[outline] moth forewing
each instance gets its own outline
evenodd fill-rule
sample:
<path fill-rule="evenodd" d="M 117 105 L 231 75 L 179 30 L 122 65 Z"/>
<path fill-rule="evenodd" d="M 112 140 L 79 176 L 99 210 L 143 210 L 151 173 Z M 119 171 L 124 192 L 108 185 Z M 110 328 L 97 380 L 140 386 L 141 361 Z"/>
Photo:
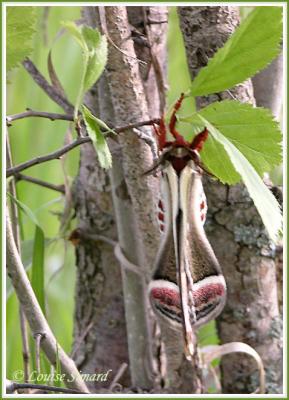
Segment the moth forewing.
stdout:
<path fill-rule="evenodd" d="M 179 209 L 179 186 L 178 177 L 174 169 L 170 163 L 163 172 L 163 196 L 165 200 L 165 209 L 170 209 L 167 220 L 167 227 L 172 226 L 173 230 L 175 248 L 176 260 L 178 259 L 178 254 L 179 250 L 177 244 L 178 243 L 177 236 L 177 231 L 176 222 L 178 217 Z"/>
<path fill-rule="evenodd" d="M 189 292 L 189 298 L 193 297 L 193 308 L 189 302 L 191 314 L 191 321 L 195 328 L 206 323 L 219 315 L 224 306 L 226 298 L 226 284 L 219 263 L 209 242 L 204 229 L 200 211 L 200 199 L 204 197 L 202 181 L 202 175 L 195 171 L 192 178 L 189 197 L 189 201 L 186 205 L 185 200 L 180 202 L 188 209 L 189 218 L 188 219 L 186 237 L 188 243 L 186 249 L 186 260 L 185 267 L 187 266 L 186 274 L 187 278 L 193 282 L 193 288 L 190 283 L 188 286 Z"/>
<path fill-rule="evenodd" d="M 179 181 L 179 197 L 180 219 L 178 237 L 178 245 L 180 254 L 178 274 L 179 274 L 181 304 L 183 316 L 183 322 L 185 345 L 185 355 L 190 359 L 194 353 L 194 339 L 192 323 L 196 322 L 196 316 L 194 307 L 193 292 L 193 278 L 191 272 L 192 266 L 191 253 L 189 249 L 190 244 L 188 238 L 190 219 L 191 221 L 191 202 L 196 200 L 192 198 L 193 193 L 192 192 L 193 182 L 199 174 L 194 168 L 194 164 L 191 160 L 181 173 Z M 198 193 L 194 193 L 194 197 L 199 197 Z"/>
<path fill-rule="evenodd" d="M 177 240 L 176 219 L 179 211 L 178 176 L 169 162 L 162 170 L 161 185 L 161 196 L 164 214 L 164 231 L 161 237 L 160 245 L 154 266 L 154 274 L 153 279 L 150 283 L 148 288 L 150 300 L 153 308 L 158 316 L 170 323 L 175 329 L 180 330 L 182 325 L 182 320 L 179 302 L 179 286 L 176 277 L 176 264 L 178 255 Z"/>

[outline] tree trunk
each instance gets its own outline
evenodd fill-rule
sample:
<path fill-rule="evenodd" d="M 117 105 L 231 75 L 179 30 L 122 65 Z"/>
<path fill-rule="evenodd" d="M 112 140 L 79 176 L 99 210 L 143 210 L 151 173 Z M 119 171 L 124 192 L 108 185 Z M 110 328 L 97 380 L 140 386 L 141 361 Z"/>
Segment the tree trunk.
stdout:
<path fill-rule="evenodd" d="M 148 105 L 148 109 L 150 118 L 157 118 L 164 113 L 164 102 L 166 82 L 166 73 L 167 69 L 166 60 L 166 32 L 167 24 L 163 21 L 167 21 L 168 17 L 166 7 L 127 7 L 128 16 L 130 24 L 143 36 L 133 36 L 136 54 L 138 58 L 147 64 L 140 67 L 140 73 Z M 202 384 L 200 377 L 199 361 L 197 355 L 191 364 L 184 357 L 184 349 L 183 334 L 176 331 L 166 324 L 159 324 L 161 331 L 160 338 L 164 345 L 165 357 L 160 357 L 159 361 L 159 371 L 163 378 L 166 389 L 169 393 L 193 393 L 200 392 Z M 155 352 L 162 353 L 162 346 L 159 342 L 159 337 L 158 328 L 153 328 L 157 332 L 154 338 L 154 344 Z M 145 27 L 145 23 L 153 20 L 154 24 L 150 25 L 150 33 L 148 36 Z M 149 46 L 153 46 L 151 52 Z M 158 20 L 159 24 L 154 23 Z"/>
<path fill-rule="evenodd" d="M 74 357 L 79 368 L 85 373 L 105 372 L 110 370 L 107 381 L 91 384 L 90 390 L 95 391 L 100 387 L 109 387 L 111 380 L 123 363 L 128 363 L 127 336 L 125 319 L 120 267 L 118 262 L 115 258 L 112 246 L 104 242 L 87 239 L 87 235 L 102 235 L 117 241 L 117 233 L 113 208 L 111 186 L 108 172 L 100 168 L 93 145 L 89 143 L 82 146 L 80 150 L 80 157 L 79 172 L 74 187 L 74 202 L 78 221 L 80 241 L 76 248 L 77 280 L 75 302 L 74 348 Z M 99 115 L 98 89 L 95 85 L 86 96 L 85 102 L 95 115 Z M 88 25 L 96 27 L 96 13 L 94 7 L 83 7 L 83 15 Z M 126 387 L 130 385 L 129 372 L 127 369 L 118 382 Z"/>
<path fill-rule="evenodd" d="M 133 272 L 125 270 L 125 264 L 121 268 L 115 260 L 112 249 L 103 243 L 87 241 L 85 234 L 84 239 L 77 247 L 78 276 L 76 306 L 75 349 L 87 325 L 92 327 L 76 353 L 76 360 L 83 371 L 88 372 L 112 369 L 114 375 L 123 361 L 128 363 L 128 349 L 130 354 L 130 370 L 133 385 L 149 389 L 152 385 L 152 372 L 150 368 L 148 355 L 150 331 L 147 315 L 147 306 L 144 279 Z M 81 231 L 104 235 L 118 240 L 125 256 L 137 266 L 140 265 L 150 273 L 154 251 L 158 241 L 158 237 L 152 200 L 156 184 L 155 179 L 141 178 L 142 173 L 152 165 L 151 151 L 143 141 L 139 140 L 134 132 L 125 132 L 118 144 L 110 143 L 113 154 L 113 169 L 110 176 L 99 168 L 94 150 L 90 143 L 82 149 L 80 169 L 75 192 L 76 207 Z M 108 88 L 105 74 L 97 85 L 85 100 L 92 111 L 113 126 L 149 119 L 141 81 L 138 76 L 138 67 L 133 48 L 123 50 L 130 54 L 125 61 L 117 59 L 119 55 L 126 58 L 118 49 L 114 58 L 113 47 L 110 51 L 110 57 L 107 67 L 107 74 L 112 87 Z M 120 15 L 122 27 L 128 32 L 125 7 L 112 7 L 108 9 L 107 25 L 114 41 L 121 47 L 123 46 L 114 35 L 112 26 Z M 101 25 L 97 7 L 84 7 L 84 16 L 87 23 L 92 26 Z M 124 315 L 121 274 L 123 279 L 126 313 Z M 121 383 L 128 386 L 128 377 L 124 376 Z M 116 98 L 112 106 L 111 90 Z M 131 181 L 127 184 L 125 175 L 130 175 Z M 116 231 L 114 212 L 116 217 L 118 232 Z M 126 337 L 126 325 L 128 329 L 128 344 Z M 158 109 L 158 104 L 154 103 L 154 109 Z M 125 98 L 126 102 L 124 109 L 122 103 Z M 133 195 L 129 194 L 129 189 L 133 190 Z M 139 220 L 136 225 L 137 211 Z M 116 114 L 113 105 L 118 110 Z M 149 127 L 147 134 L 151 134 Z M 125 70 L 127 75 L 122 75 Z M 126 146 L 127 150 L 121 151 Z"/>
<path fill-rule="evenodd" d="M 274 245 L 270 242 L 255 208 L 244 186 L 240 184 L 230 188 L 228 198 L 225 186 L 207 179 L 205 185 L 209 208 L 209 216 L 206 228 L 209 239 L 221 264 L 228 288 L 227 304 L 217 323 L 220 338 L 222 343 L 234 341 L 242 341 L 249 344 L 258 351 L 264 363 L 266 371 L 266 387 L 268 393 L 282 393 L 282 351 L 281 320 L 278 309 L 276 284 L 275 255 Z M 216 50 L 224 44 L 239 23 L 238 9 L 234 7 L 209 7 L 180 7 L 179 12 L 181 27 L 183 33 L 191 77 L 195 77 L 201 67 L 207 64 L 208 58 L 212 56 Z M 238 354 L 225 356 L 221 363 L 223 393 L 249 393 L 255 390 L 258 385 L 257 375 L 251 360 L 248 356 Z M 254 103 L 251 81 L 247 81 L 229 91 L 239 100 Z M 197 99 L 197 106 L 201 108 L 212 102 L 232 97 L 229 92 L 223 92 Z"/>

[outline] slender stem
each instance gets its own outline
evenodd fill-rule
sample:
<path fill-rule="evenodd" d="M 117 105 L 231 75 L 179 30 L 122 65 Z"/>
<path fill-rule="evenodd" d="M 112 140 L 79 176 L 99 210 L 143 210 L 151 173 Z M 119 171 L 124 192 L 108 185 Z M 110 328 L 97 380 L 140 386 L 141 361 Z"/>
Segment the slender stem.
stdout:
<path fill-rule="evenodd" d="M 27 111 L 20 113 L 11 115 L 6 117 L 7 126 L 11 124 L 10 123 L 17 120 L 26 118 L 31 117 L 37 117 L 49 119 L 52 121 L 59 120 L 74 121 L 74 116 L 71 114 L 62 114 L 49 112 L 37 111 L 28 109 Z M 155 118 L 150 120 L 129 124 L 125 126 L 113 128 L 110 129 L 118 133 L 135 128 L 141 127 L 147 125 L 159 124 L 160 120 L 159 118 Z"/>
<path fill-rule="evenodd" d="M 128 366 L 128 364 L 126 363 L 122 363 L 115 376 L 108 389 L 112 391 L 114 387 L 117 383 L 124 373 Z"/>
<path fill-rule="evenodd" d="M 20 389 L 36 389 L 44 391 L 51 391 L 60 393 L 73 394 L 85 394 L 85 392 L 81 392 L 81 391 L 64 388 L 46 385 L 29 383 L 23 383 L 13 382 L 9 381 L 9 384 L 7 388 L 7 393 L 12 393 Z"/>
<path fill-rule="evenodd" d="M 21 306 L 19 308 L 20 328 L 21 328 L 22 348 L 23 365 L 24 373 L 24 381 L 28 383 L 29 377 L 29 368 L 30 352 L 29 348 L 28 331 L 27 320 L 26 320 L 24 312 Z"/>
<path fill-rule="evenodd" d="M 49 113 L 51 112 L 36 111 L 28 109 L 27 110 L 27 111 L 20 113 L 12 115 L 6 117 L 6 120 L 7 126 L 11 126 L 11 122 L 29 117 L 37 117 L 50 119 L 51 121 L 60 120 L 73 121 L 73 115 L 69 114 Z"/>
<path fill-rule="evenodd" d="M 120 127 L 113 128 L 113 130 L 117 133 L 123 132 L 127 130 L 129 130 L 140 127 L 145 126 L 147 126 L 160 123 L 160 118 L 157 118 L 148 120 L 144 121 L 141 121 L 137 123 L 133 123 Z"/>
<path fill-rule="evenodd" d="M 28 337 L 28 328 L 26 319 L 21 305 L 19 305 L 19 315 L 22 346 L 23 367 L 24 373 L 24 381 L 27 382 L 29 377 L 29 365 L 30 355 Z M 11 212 L 11 219 L 13 226 L 13 234 L 17 249 L 21 257 L 21 240 L 20 235 L 19 212 L 16 203 L 11 200 L 10 206 Z M 6 153 L 7 163 L 8 167 L 12 167 L 13 163 L 8 132 L 6 132 Z M 15 181 L 11 181 L 9 184 L 9 190 L 11 194 L 14 198 L 17 198 L 17 194 L 16 190 Z"/>
<path fill-rule="evenodd" d="M 14 167 L 8 168 L 6 175 L 7 178 L 35 165 L 39 164 L 56 159 L 58 159 L 64 154 L 68 152 L 81 144 L 91 142 L 90 137 L 80 137 L 71 143 L 53 152 L 46 155 L 37 157 L 22 163 Z M 152 120 L 143 121 L 138 123 L 126 125 L 126 126 L 115 128 L 114 131 L 118 133 L 138 127 L 147 125 L 151 125 L 154 123 L 158 123 L 160 119 L 150 119 Z"/>
<path fill-rule="evenodd" d="M 35 345 L 35 362 L 37 374 L 39 374 L 41 372 L 40 369 L 40 346 L 41 340 L 43 336 L 41 333 L 36 333 L 35 335 L 34 333 Z"/>
<path fill-rule="evenodd" d="M 75 358 L 74 357 L 82 343 L 89 332 L 92 328 L 93 326 L 93 322 L 90 322 L 88 326 L 86 327 L 81 335 L 77 340 L 73 349 L 70 355 L 71 358 Z"/>
<path fill-rule="evenodd" d="M 7 208 L 6 234 L 7 250 L 7 270 L 18 298 L 24 311 L 32 333 L 40 333 L 46 336 L 41 341 L 41 346 L 46 356 L 52 365 L 56 365 L 56 359 L 59 359 L 61 370 L 65 375 L 65 382 L 68 387 L 89 393 L 88 389 L 74 363 L 72 359 L 68 356 L 57 342 L 46 320 L 32 288 L 21 260 L 14 241 L 9 214 L 9 210 Z"/>
<path fill-rule="evenodd" d="M 65 190 L 64 185 L 57 185 L 53 184 L 40 180 L 36 178 L 21 174 L 22 173 L 18 173 L 14 174 L 16 181 L 17 182 L 23 180 L 21 181 L 25 181 L 50 189 L 64 194 L 65 192 Z"/>
<path fill-rule="evenodd" d="M 64 97 L 51 85 L 48 82 L 45 78 L 38 70 L 32 61 L 28 58 L 26 58 L 22 63 L 22 64 L 26 70 L 31 76 L 35 82 L 39 85 L 50 98 L 56 103 L 68 114 L 74 113 L 73 112 L 73 107 L 71 103 Z"/>
<path fill-rule="evenodd" d="M 23 170 L 31 167 L 35 165 L 43 163 L 51 160 L 58 159 L 64 154 L 68 152 L 78 146 L 84 143 L 90 142 L 92 140 L 88 137 L 80 137 L 71 143 L 61 148 L 56 151 L 43 156 L 37 157 L 25 162 L 18 165 L 14 167 L 8 168 L 6 175 L 6 177 L 8 177 L 14 175 Z"/>

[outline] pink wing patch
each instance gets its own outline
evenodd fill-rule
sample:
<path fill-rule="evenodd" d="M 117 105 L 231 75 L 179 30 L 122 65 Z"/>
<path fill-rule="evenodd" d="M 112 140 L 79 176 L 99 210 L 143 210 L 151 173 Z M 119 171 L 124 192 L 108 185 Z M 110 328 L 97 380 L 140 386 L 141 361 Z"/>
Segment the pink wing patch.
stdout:
<path fill-rule="evenodd" d="M 213 275 L 193 284 L 192 298 L 192 302 L 190 306 L 190 317 L 192 325 L 200 326 L 212 318 L 215 318 L 221 311 L 223 307 L 226 295 L 226 287 L 224 279 L 222 275 Z M 182 312 L 180 294 L 179 289 L 175 283 L 164 280 L 156 280 L 151 282 L 149 290 L 149 295 L 153 308 L 163 317 L 177 324 L 182 324 Z"/>

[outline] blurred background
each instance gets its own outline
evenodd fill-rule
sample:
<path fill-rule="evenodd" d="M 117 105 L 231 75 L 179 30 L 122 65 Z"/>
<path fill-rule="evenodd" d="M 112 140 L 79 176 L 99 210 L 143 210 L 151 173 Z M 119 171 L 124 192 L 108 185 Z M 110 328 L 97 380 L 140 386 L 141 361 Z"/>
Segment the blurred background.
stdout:
<path fill-rule="evenodd" d="M 63 196 L 59 193 L 21 180 L 17 185 L 17 195 L 19 200 L 30 208 L 36 216 L 45 234 L 46 241 L 45 261 L 46 312 L 49 323 L 59 342 L 68 353 L 71 349 L 73 325 L 75 272 L 74 247 L 60 232 L 60 216 L 65 205 Z M 81 74 L 81 50 L 72 38 L 65 33 L 59 36 L 62 21 L 77 20 L 81 17 L 81 7 L 70 7 L 55 6 L 51 7 L 37 7 L 37 31 L 33 39 L 33 52 L 30 58 L 48 80 L 47 58 L 51 48 L 54 67 L 70 101 L 75 102 Z M 13 163 L 15 165 L 40 155 L 46 154 L 63 146 L 69 135 L 69 123 L 65 121 L 52 121 L 40 118 L 26 118 L 12 123 L 9 132 Z M 23 112 L 27 108 L 40 111 L 55 112 L 63 112 L 60 108 L 46 96 L 32 80 L 22 66 L 9 73 L 7 88 L 7 115 Z M 168 43 L 168 72 L 169 90 L 167 96 L 168 105 L 172 104 L 178 97 L 181 92 L 189 88 L 190 80 L 185 57 L 185 52 L 180 31 L 175 7 L 170 7 Z M 7 378 L 12 379 L 12 372 L 22 368 L 21 344 L 18 303 L 15 295 L 8 282 L 7 299 Z M 65 176 L 72 182 L 78 171 L 79 147 L 67 154 L 63 162 L 55 160 L 24 170 L 26 174 L 54 184 L 63 184 Z M 32 257 L 32 243 L 34 236 L 35 226 L 23 212 L 21 216 L 23 245 L 22 252 L 24 263 L 29 267 Z M 200 330 L 200 344 L 204 345 L 216 343 L 218 339 L 212 322 Z M 182 112 L 186 116 L 194 110 L 194 104 L 191 100 L 185 102 Z M 282 172 L 280 168 L 273 175 L 276 184 L 282 180 Z M 250 11 L 252 7 L 240 7 L 242 18 Z M 184 125 L 181 129 L 186 134 L 190 134 L 188 125 Z"/>

